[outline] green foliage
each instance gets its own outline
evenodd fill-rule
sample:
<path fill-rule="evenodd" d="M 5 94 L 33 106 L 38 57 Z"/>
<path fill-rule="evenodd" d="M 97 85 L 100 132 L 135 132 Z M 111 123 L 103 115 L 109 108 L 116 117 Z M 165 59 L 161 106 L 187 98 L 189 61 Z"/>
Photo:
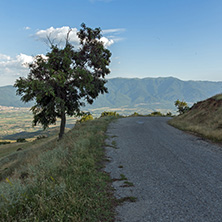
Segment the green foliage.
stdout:
<path fill-rule="evenodd" d="M 83 115 L 83 117 L 79 120 L 77 121 L 80 123 L 85 122 L 91 120 L 93 120 L 93 116 L 90 114 L 85 114 L 87 115 Z"/>
<path fill-rule="evenodd" d="M 104 47 L 103 43 L 99 41 L 101 37 L 101 29 L 99 28 L 94 29 L 89 28 L 83 23 L 80 30 L 77 34 L 80 40 L 80 46 L 77 51 L 68 41 L 69 31 L 67 34 L 66 44 L 64 48 L 60 48 L 56 45 L 51 44 L 51 51 L 47 53 L 46 58 L 39 55 L 35 59 L 34 63 L 29 64 L 30 72 L 27 78 L 20 78 L 16 80 L 15 87 L 17 87 L 17 94 L 22 96 L 20 100 L 27 102 L 35 100 L 35 104 L 31 109 L 34 115 L 33 125 L 35 126 L 39 123 L 42 124 L 45 130 L 50 124 L 55 124 L 57 118 L 61 119 L 59 139 L 64 133 L 66 119 L 66 115 L 73 116 L 77 116 L 81 114 L 81 107 L 85 105 L 84 101 L 92 105 L 94 99 L 101 93 L 107 93 L 105 76 L 111 72 L 108 68 L 111 55 L 110 51 Z"/>
<path fill-rule="evenodd" d="M 12 142 L 2 141 L 4 142 L 0 142 L 0 145 L 10 144 Z"/>
<path fill-rule="evenodd" d="M 141 116 L 139 113 L 135 112 L 130 116 Z"/>
<path fill-rule="evenodd" d="M 165 116 L 165 115 L 158 111 L 155 111 L 147 115 L 143 115 L 136 112 L 135 112 L 131 115 L 129 116 L 134 117 L 138 116 L 142 117 L 149 116 L 149 117 L 158 116 Z"/>
<path fill-rule="evenodd" d="M 166 116 L 168 117 L 172 117 L 173 116 L 171 112 L 167 112 Z"/>
<path fill-rule="evenodd" d="M 27 142 L 25 138 L 19 138 L 15 141 L 18 142 Z"/>
<path fill-rule="evenodd" d="M 175 102 L 175 106 L 177 107 L 179 114 L 183 114 L 189 110 L 189 108 L 186 102 L 185 101 L 181 101 L 177 99 Z"/>
<path fill-rule="evenodd" d="M 104 159 L 104 152 L 103 145 L 106 137 L 105 133 L 108 125 L 112 118 L 109 117 L 87 122 L 86 124 L 77 124 L 74 129 L 65 135 L 63 140 L 59 140 L 53 150 L 51 147 L 40 155 L 34 161 L 30 161 L 30 164 L 19 171 L 21 175 L 18 179 L 7 178 L 5 181 L 0 183 L 0 221 L 79 221 L 87 221 L 94 222 L 103 221 L 112 222 L 114 216 L 113 209 L 115 200 L 111 192 L 111 188 L 109 184 L 110 180 L 109 176 L 100 170 L 102 166 L 99 163 Z"/>
<path fill-rule="evenodd" d="M 100 117 L 113 116 L 117 117 L 120 115 L 118 113 L 110 111 L 106 111 L 102 112 Z"/>
<path fill-rule="evenodd" d="M 128 180 L 126 176 L 124 174 L 120 174 L 120 180 L 119 178 L 120 182 L 122 180 Z"/>
<path fill-rule="evenodd" d="M 148 115 L 151 116 L 164 116 L 164 114 L 162 114 L 162 113 L 158 111 L 155 111 L 150 114 Z"/>
<path fill-rule="evenodd" d="M 124 181 L 124 184 L 120 186 L 123 187 L 133 187 L 135 185 L 133 183 L 128 181 Z"/>
<path fill-rule="evenodd" d="M 119 204 L 121 204 L 125 202 L 136 202 L 137 201 L 137 197 L 131 196 L 126 196 L 128 197 L 123 197 L 119 199 L 118 200 Z"/>

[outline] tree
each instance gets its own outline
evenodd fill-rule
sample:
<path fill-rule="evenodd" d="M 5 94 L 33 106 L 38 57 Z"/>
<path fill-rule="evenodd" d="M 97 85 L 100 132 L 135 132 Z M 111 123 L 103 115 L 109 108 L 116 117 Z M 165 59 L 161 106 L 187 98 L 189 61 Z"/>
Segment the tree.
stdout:
<path fill-rule="evenodd" d="M 177 107 L 179 114 L 184 114 L 187 110 L 188 112 L 189 108 L 186 102 L 182 101 L 181 101 L 177 99 L 175 102 L 175 106 Z"/>
<path fill-rule="evenodd" d="M 22 96 L 21 101 L 28 102 L 34 99 L 35 103 L 31 110 L 34 116 L 33 123 L 33 127 L 39 123 L 42 124 L 45 130 L 50 124 L 54 124 L 59 117 L 61 120 L 59 138 L 60 140 L 64 133 L 66 119 L 66 115 L 73 116 L 81 115 L 81 107 L 85 105 L 85 101 L 90 104 L 92 104 L 94 99 L 101 93 L 107 93 L 108 91 L 105 85 L 106 81 L 104 76 L 110 74 L 109 66 L 111 54 L 109 50 L 105 48 L 103 44 L 100 40 L 101 36 L 101 28 L 92 29 L 88 27 L 83 23 L 80 30 L 77 34 L 80 41 L 80 46 L 76 51 L 69 41 L 69 33 L 68 31 L 65 47 L 61 48 L 51 43 L 51 48 L 50 52 L 46 54 L 46 59 L 42 56 L 37 56 L 32 64 L 29 65 L 30 71 L 26 79 L 21 77 L 17 79 L 14 85 L 17 89 L 17 94 Z"/>

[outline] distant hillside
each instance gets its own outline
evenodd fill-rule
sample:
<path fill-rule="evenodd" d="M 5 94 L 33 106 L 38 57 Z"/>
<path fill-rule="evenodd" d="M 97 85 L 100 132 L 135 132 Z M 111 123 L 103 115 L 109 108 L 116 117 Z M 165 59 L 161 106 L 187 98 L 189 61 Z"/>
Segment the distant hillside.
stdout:
<path fill-rule="evenodd" d="M 222 141 L 222 94 L 218 94 L 218 95 L 212 97 L 208 99 L 194 104 L 188 112 L 182 115 L 176 117 L 168 122 L 172 125 L 180 129 L 197 133 L 207 138 L 217 141 Z"/>
<path fill-rule="evenodd" d="M 137 110 L 141 112 L 149 112 L 157 110 L 160 110 L 164 112 L 171 111 L 175 111 L 174 103 L 177 99 L 181 100 L 185 100 L 189 106 L 198 101 L 203 100 L 221 92 L 222 90 L 222 82 L 198 81 L 182 81 L 178 79 L 171 77 L 166 78 L 150 78 L 138 79 L 134 78 L 130 79 L 120 78 L 110 79 L 107 84 L 109 94 L 101 95 L 94 103 L 91 108 L 107 107 L 116 108 L 122 107 L 125 109 L 129 108 L 133 111 Z"/>
<path fill-rule="evenodd" d="M 120 78 L 110 79 L 107 84 L 109 90 L 109 94 L 101 95 L 98 100 L 95 101 L 95 106 L 108 106 L 117 107 L 126 105 L 133 106 L 143 103 L 147 104 L 151 103 L 168 102 L 166 101 L 173 102 L 177 99 L 183 99 L 187 102 L 193 103 L 197 101 L 205 99 L 218 93 L 222 91 L 222 82 L 198 81 L 182 81 L 178 79 L 171 77 L 166 78 L 150 78 L 138 79 L 134 78 L 130 79 Z"/>
<path fill-rule="evenodd" d="M 174 101 L 178 99 L 187 101 L 191 105 L 195 102 L 208 98 L 214 95 L 222 92 L 222 82 L 198 81 L 182 81 L 178 79 L 171 77 L 166 78 L 147 78 L 141 79 L 135 78 L 129 79 L 123 78 L 119 78 L 109 79 L 107 85 L 109 92 L 108 94 L 100 95 L 98 99 L 97 98 L 92 106 L 87 106 L 87 108 L 94 109 L 103 107 L 116 108 L 122 107 L 135 108 L 149 108 L 154 110 L 157 109 L 174 109 Z M 3 87 L 0 87 L 0 105 L 5 106 L 14 106 L 19 107 L 30 106 L 30 104 L 25 104 L 20 101 L 18 96 L 15 95 L 15 89 L 11 86 L 7 86 Z"/>
<path fill-rule="evenodd" d="M 22 107 L 30 107 L 31 105 L 31 103 L 23 103 L 20 99 L 20 97 L 16 95 L 16 90 L 13 86 L 9 85 L 10 86 L 6 86 L 0 87 L 0 106 L 5 106 Z"/>

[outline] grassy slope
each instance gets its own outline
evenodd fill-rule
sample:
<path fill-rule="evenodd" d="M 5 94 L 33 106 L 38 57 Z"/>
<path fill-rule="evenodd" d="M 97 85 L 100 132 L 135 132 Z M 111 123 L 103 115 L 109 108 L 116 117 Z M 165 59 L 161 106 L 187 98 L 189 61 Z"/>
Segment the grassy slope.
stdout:
<path fill-rule="evenodd" d="M 105 133 L 108 125 L 113 118 L 112 117 L 106 118 L 107 117 L 85 123 L 77 124 L 74 129 L 68 132 L 61 141 L 52 140 L 45 144 L 36 144 L 29 156 L 24 155 L 24 164 L 19 166 L 14 172 L 11 177 L 0 183 L 0 221 L 88 221 L 92 222 L 105 221 L 113 221 L 113 202 L 114 200 L 111 188 L 109 184 L 110 180 L 109 176 L 101 170 L 103 166 L 104 156 L 104 151 L 103 147 L 105 138 Z"/>
<path fill-rule="evenodd" d="M 14 143 L 3 145 L 0 146 L 0 181 L 8 176 L 12 176 L 11 175 L 15 170 L 17 168 L 23 164 L 31 162 L 41 153 L 47 151 L 45 150 L 54 149 L 52 148 L 56 146 L 57 141 L 56 140 L 56 136 L 52 136 L 52 137 L 40 140 L 36 140 L 32 142 L 18 143 Z"/>
<path fill-rule="evenodd" d="M 213 97 L 203 101 L 199 102 L 192 107 L 190 111 L 182 115 L 178 116 L 173 119 L 169 121 L 170 124 L 180 129 L 197 133 L 202 136 L 206 138 L 210 139 L 214 141 L 222 141 L 222 94 L 220 94 Z"/>

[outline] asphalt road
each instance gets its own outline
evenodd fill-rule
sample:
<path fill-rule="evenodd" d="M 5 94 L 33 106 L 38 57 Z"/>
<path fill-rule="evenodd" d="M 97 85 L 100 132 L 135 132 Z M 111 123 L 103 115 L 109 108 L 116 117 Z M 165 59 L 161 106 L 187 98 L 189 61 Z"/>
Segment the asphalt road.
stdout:
<path fill-rule="evenodd" d="M 107 157 L 111 160 L 107 164 L 105 170 L 110 173 L 112 178 L 118 179 L 122 173 L 128 179 L 127 181 L 133 183 L 134 187 L 124 187 L 124 180 L 120 181 L 114 181 L 113 185 L 116 190 L 115 194 L 118 198 L 132 196 L 137 198 L 137 202 L 126 202 L 122 205 L 117 207 L 117 212 L 116 221 L 137 222 L 146 222 L 150 221 L 155 222 L 161 221 L 168 222 L 190 221 L 217 222 L 222 221 L 222 149 L 219 145 L 214 145 L 197 137 L 187 134 L 168 125 L 167 122 L 168 118 L 158 117 L 134 117 L 120 119 L 110 125 L 107 134 L 110 136 L 106 143 L 117 148 L 107 146 Z"/>

